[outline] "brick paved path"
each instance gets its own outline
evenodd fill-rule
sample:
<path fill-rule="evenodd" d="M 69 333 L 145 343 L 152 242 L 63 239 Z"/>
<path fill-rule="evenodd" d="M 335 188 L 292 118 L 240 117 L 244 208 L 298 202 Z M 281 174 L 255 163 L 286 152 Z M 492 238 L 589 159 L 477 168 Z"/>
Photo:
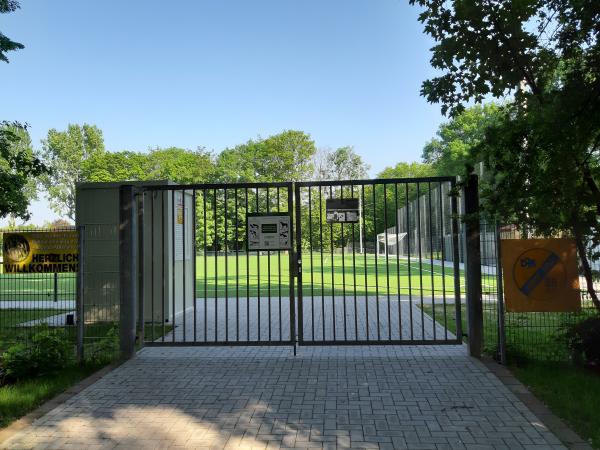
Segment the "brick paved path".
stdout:
<path fill-rule="evenodd" d="M 90 449 L 177 448 L 399 448 L 422 449 L 463 448 L 565 448 L 481 363 L 466 356 L 464 347 L 436 346 L 406 347 L 301 348 L 297 357 L 293 358 L 290 348 L 146 348 L 135 358 L 110 373 L 3 444 L 2 448 Z"/>
<path fill-rule="evenodd" d="M 305 340 L 334 340 L 334 317 L 335 321 L 336 340 L 453 340 L 455 336 L 418 307 L 422 301 L 419 296 L 397 298 L 380 295 L 379 297 L 348 296 L 345 303 L 341 296 L 308 297 L 303 300 L 303 328 Z M 256 297 L 240 298 L 196 299 L 196 309 L 188 307 L 185 313 L 175 317 L 176 330 L 165 335 L 164 340 L 209 342 L 232 340 L 269 340 L 278 341 L 290 339 L 290 312 L 289 297 L 263 299 L 259 302 Z M 437 320 L 448 323 L 454 321 L 455 313 L 454 299 L 435 297 L 435 312 Z M 430 296 L 422 299 L 425 305 L 433 304 Z M 152 340 L 152 335 L 147 335 L 148 340 Z"/>

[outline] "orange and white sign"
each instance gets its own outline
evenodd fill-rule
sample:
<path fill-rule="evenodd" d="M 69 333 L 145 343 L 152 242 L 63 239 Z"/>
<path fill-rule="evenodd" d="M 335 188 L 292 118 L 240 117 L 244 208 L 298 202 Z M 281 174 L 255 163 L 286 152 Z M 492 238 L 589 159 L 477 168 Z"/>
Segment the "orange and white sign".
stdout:
<path fill-rule="evenodd" d="M 576 246 L 572 239 L 507 239 L 501 241 L 502 263 L 506 310 L 512 312 L 556 312 L 579 311 L 581 306 Z"/>

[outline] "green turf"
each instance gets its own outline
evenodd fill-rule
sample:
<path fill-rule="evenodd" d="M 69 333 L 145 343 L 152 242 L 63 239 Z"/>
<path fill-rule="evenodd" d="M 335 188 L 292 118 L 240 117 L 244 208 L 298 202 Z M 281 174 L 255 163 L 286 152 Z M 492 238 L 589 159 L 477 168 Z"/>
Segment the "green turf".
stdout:
<path fill-rule="evenodd" d="M 69 310 L 53 309 L 4 309 L 0 311 L 0 328 L 13 327 L 22 323 L 34 320 L 39 320 L 54 316 L 68 311 Z"/>
<path fill-rule="evenodd" d="M 56 287 L 53 273 L 46 274 L 42 273 L 38 274 L 12 274 L 0 273 L 0 301 L 17 301 L 56 300 L 60 301 L 69 300 L 75 300 L 76 294 L 76 273 L 61 273 L 57 274 Z"/>
<path fill-rule="evenodd" d="M 302 260 L 302 284 L 304 295 L 347 295 L 375 295 L 378 291 L 380 295 L 395 294 L 407 295 L 410 293 L 428 295 L 434 294 L 452 296 L 454 292 L 454 280 L 452 268 L 428 264 L 424 258 L 421 262 L 412 260 L 410 266 L 407 260 L 389 256 L 388 263 L 384 257 L 377 257 L 372 254 L 342 255 L 324 255 L 321 263 L 321 253 L 314 253 L 311 260 L 311 254 L 304 254 Z M 267 296 L 270 288 L 271 295 L 277 295 L 287 296 L 289 285 L 289 255 L 274 252 L 271 256 L 263 255 L 259 258 L 254 254 L 248 257 L 244 254 L 227 256 L 198 256 L 196 262 L 196 296 L 200 298 L 211 297 L 259 296 Z M 460 284 L 464 287 L 464 272 L 460 271 Z"/>
<path fill-rule="evenodd" d="M 373 254 L 337 255 L 324 254 L 321 262 L 321 253 L 303 254 L 303 290 L 306 295 L 355 295 L 375 295 L 376 291 L 381 295 L 391 294 L 436 295 L 454 295 L 454 280 L 452 268 L 431 264 L 427 255 L 420 260 L 412 259 L 410 265 L 405 258 L 398 259 L 393 255 L 389 255 L 387 265 L 385 257 L 377 257 Z M 268 257 L 265 253 L 259 257 L 242 253 L 236 257 L 234 252 L 229 256 L 196 256 L 196 293 L 199 298 L 207 297 L 264 296 L 269 294 L 286 296 L 289 288 L 289 255 L 282 252 L 279 256 L 275 251 Z M 55 300 L 54 274 L 0 274 L 0 301 L 37 300 Z M 58 274 L 56 297 L 59 301 L 75 299 L 76 278 L 74 274 Z M 495 291 L 495 279 L 485 279 L 484 291 Z M 459 275 L 460 289 L 464 291 L 464 274 L 461 269 Z"/>

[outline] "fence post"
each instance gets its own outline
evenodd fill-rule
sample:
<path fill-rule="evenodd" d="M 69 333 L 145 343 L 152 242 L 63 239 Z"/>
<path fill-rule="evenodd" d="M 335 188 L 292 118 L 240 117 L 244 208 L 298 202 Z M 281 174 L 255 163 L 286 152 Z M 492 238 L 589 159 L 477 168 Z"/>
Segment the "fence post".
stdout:
<path fill-rule="evenodd" d="M 137 277 L 136 212 L 134 186 L 130 185 L 122 185 L 119 192 L 119 262 L 120 284 L 120 350 L 122 359 L 131 359 L 135 353 L 136 320 L 136 306 L 138 282 Z"/>
<path fill-rule="evenodd" d="M 84 242 L 85 226 L 79 226 L 78 231 L 79 269 L 78 267 L 77 282 L 76 308 L 77 326 L 77 359 L 79 363 L 83 362 L 84 356 L 84 335 L 85 331 L 84 312 L 84 255 Z"/>
<path fill-rule="evenodd" d="M 495 231 L 496 259 L 497 308 L 498 320 L 498 355 L 501 364 L 506 365 L 506 344 L 505 321 L 504 296 L 503 291 L 503 279 L 501 255 L 501 242 L 500 225 L 496 222 Z"/>
<path fill-rule="evenodd" d="M 478 179 L 477 175 L 471 174 L 468 179 L 464 190 L 465 220 L 466 257 L 465 261 L 466 277 L 466 289 L 468 324 L 468 351 L 471 356 L 481 358 L 483 343 L 483 316 L 481 272 L 480 227 L 480 222 L 478 214 L 479 210 Z"/>
<path fill-rule="evenodd" d="M 135 199 L 137 210 L 137 237 L 136 243 L 138 251 L 137 258 L 138 263 L 137 268 L 138 287 L 137 298 L 138 309 L 137 312 L 138 316 L 137 325 L 137 340 L 140 346 L 143 346 L 145 339 L 144 335 L 145 331 L 144 302 L 144 247 L 144 211 L 146 194 L 143 191 L 139 193 L 139 197 Z"/>

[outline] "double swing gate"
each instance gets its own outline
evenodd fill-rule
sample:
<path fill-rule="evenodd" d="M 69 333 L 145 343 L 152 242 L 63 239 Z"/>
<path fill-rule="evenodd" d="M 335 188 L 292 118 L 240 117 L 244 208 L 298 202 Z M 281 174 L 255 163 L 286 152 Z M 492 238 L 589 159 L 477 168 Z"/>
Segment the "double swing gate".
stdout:
<path fill-rule="evenodd" d="M 464 284 L 460 258 L 457 197 L 449 195 L 456 183 L 454 177 L 285 183 L 253 183 L 144 186 L 137 192 L 139 289 L 138 331 L 146 345 L 296 345 L 389 344 L 455 344 L 461 342 L 461 289 Z"/>

